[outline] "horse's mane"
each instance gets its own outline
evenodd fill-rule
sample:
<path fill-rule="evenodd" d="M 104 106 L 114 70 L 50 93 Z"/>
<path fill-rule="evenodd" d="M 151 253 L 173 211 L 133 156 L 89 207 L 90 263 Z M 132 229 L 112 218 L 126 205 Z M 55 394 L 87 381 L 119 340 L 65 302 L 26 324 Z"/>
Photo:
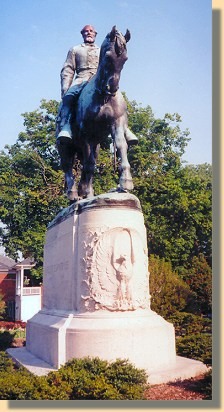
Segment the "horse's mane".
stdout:
<path fill-rule="evenodd" d="M 118 57 L 122 55 L 125 50 L 126 52 L 126 40 L 124 36 L 121 32 L 116 29 L 115 31 L 115 35 L 113 39 L 111 37 L 111 33 L 108 33 L 105 38 L 101 46 L 99 61 L 101 61 L 106 52 L 106 51 L 111 50 L 112 52 L 114 47 L 115 52 Z"/>

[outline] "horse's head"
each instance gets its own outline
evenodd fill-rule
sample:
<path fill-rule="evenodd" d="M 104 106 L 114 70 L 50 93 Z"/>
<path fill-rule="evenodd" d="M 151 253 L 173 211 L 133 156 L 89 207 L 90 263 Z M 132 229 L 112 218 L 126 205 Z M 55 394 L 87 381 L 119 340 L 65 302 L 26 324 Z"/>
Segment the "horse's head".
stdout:
<path fill-rule="evenodd" d="M 114 96 L 116 93 L 119 87 L 120 74 L 124 64 L 128 58 L 127 53 L 126 43 L 130 40 L 130 33 L 128 29 L 124 35 L 116 29 L 116 26 L 114 26 L 111 31 L 106 37 L 101 47 L 99 63 L 99 70 L 101 74 L 100 85 L 99 90 L 101 94 L 110 95 Z"/>

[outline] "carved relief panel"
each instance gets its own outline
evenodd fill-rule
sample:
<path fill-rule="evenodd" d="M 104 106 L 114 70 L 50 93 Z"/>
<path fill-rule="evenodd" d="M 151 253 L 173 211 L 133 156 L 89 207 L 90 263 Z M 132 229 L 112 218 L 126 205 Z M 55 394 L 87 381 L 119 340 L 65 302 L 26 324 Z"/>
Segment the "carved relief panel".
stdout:
<path fill-rule="evenodd" d="M 140 308 L 145 309 L 150 307 L 147 251 L 143 240 L 137 230 L 120 227 L 111 229 L 102 228 L 93 232 L 89 231 L 85 233 L 85 239 L 82 243 L 81 272 L 82 273 L 81 290 L 81 300 L 80 309 L 86 311 L 93 311 L 101 309 L 112 311 L 132 311 Z"/>

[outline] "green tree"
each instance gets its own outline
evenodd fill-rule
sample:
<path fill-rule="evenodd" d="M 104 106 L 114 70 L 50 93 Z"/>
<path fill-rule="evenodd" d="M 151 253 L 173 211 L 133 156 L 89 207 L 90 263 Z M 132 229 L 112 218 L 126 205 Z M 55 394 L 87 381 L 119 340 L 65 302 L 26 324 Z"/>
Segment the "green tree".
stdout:
<path fill-rule="evenodd" d="M 179 271 L 191 261 L 193 256 L 204 253 L 209 263 L 211 263 L 211 199 L 212 195 L 211 178 L 211 166 L 206 164 L 197 166 L 185 166 L 181 159 L 189 139 L 189 130 L 181 131 L 181 117 L 177 114 L 166 114 L 163 119 L 155 119 L 150 107 L 143 108 L 135 102 L 128 102 L 129 122 L 132 129 L 139 137 L 139 145 L 129 150 L 129 155 L 135 187 L 134 192 L 140 200 L 143 210 L 147 231 L 149 252 L 171 261 L 173 267 Z"/>
<path fill-rule="evenodd" d="M 150 285 L 151 305 L 151 309 L 155 311 L 164 317 L 168 319 L 173 313 L 186 310 L 190 305 L 192 310 L 194 308 L 194 304 L 195 294 L 191 290 L 189 286 L 179 277 L 177 273 L 172 270 L 171 263 L 159 258 L 158 256 L 150 255 L 149 260 Z"/>
<path fill-rule="evenodd" d="M 199 256 L 194 256 L 191 263 L 186 271 L 186 275 L 184 277 L 186 283 L 190 286 L 191 290 L 195 292 L 197 304 L 200 310 L 200 312 L 206 315 L 211 314 L 212 310 L 212 270 L 208 263 L 203 254 L 199 254 Z"/>
<path fill-rule="evenodd" d="M 16 259 L 20 250 L 24 257 L 33 256 L 37 262 L 37 266 L 33 272 L 40 276 L 42 263 L 44 239 L 47 225 L 53 218 L 60 209 L 68 204 L 63 192 L 63 174 L 60 169 L 59 158 L 55 146 L 55 118 L 57 111 L 58 103 L 54 101 L 47 102 L 43 99 L 39 109 L 32 112 L 23 114 L 24 118 L 25 132 L 20 133 L 16 143 L 11 146 L 6 146 L 6 150 L 0 153 L 0 184 L 1 188 L 0 201 L 0 209 L 1 219 L 5 226 L 1 230 L 1 234 L 2 242 L 6 249 L 6 253 Z"/>
<path fill-rule="evenodd" d="M 199 257 L 202 253 L 211 267 L 212 263 L 212 169 L 211 165 L 207 163 L 195 166 L 191 165 L 185 167 L 182 172 L 181 180 L 183 189 L 188 198 L 188 211 L 189 217 L 188 219 L 194 223 L 195 231 L 194 245 L 192 251 L 192 257 L 195 256 Z"/>
<path fill-rule="evenodd" d="M 191 261 L 193 256 L 197 256 L 201 253 L 205 254 L 209 263 L 211 263 L 211 245 L 212 223 L 211 215 L 212 211 L 212 205 L 211 198 L 212 194 L 211 185 L 211 180 L 207 187 L 202 178 L 195 173 L 193 176 L 189 175 L 189 169 L 187 167 L 180 169 L 177 174 L 174 169 L 164 175 L 163 181 L 155 187 L 154 185 L 152 196 L 149 200 L 152 205 L 148 221 L 149 250 L 153 253 L 165 258 L 170 259 L 174 268 L 180 271 L 181 267 L 186 267 Z"/>
<path fill-rule="evenodd" d="M 108 191 L 108 189 L 116 188 L 117 187 L 117 183 L 119 179 L 118 172 L 118 165 L 115 165 L 114 158 L 111 151 L 110 147 L 107 146 L 101 150 L 100 149 L 96 170 L 94 176 L 94 191 L 95 195 L 97 195 Z"/>

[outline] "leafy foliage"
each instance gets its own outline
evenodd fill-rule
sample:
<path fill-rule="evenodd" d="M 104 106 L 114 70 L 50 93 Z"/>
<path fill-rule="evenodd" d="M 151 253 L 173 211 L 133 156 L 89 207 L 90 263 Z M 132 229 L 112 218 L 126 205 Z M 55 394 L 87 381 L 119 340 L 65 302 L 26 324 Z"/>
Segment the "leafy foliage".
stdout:
<path fill-rule="evenodd" d="M 1 351 L 5 350 L 10 347 L 15 345 L 17 340 L 24 341 L 25 341 L 26 331 L 23 322 L 14 323 L 12 322 L 7 322 L 1 321 L 0 324 L 0 349 Z"/>
<path fill-rule="evenodd" d="M 10 330 L 14 330 L 23 329 L 23 331 L 26 327 L 26 322 L 20 321 L 14 321 L 16 322 L 8 321 L 0 321 L 0 328 L 3 329 Z"/>
<path fill-rule="evenodd" d="M 195 292 L 196 296 L 197 306 L 199 307 L 199 311 L 204 314 L 211 314 L 212 310 L 212 270 L 205 258 L 203 254 L 198 255 L 200 256 L 194 256 L 192 260 L 191 265 L 187 271 L 187 273 L 184 277 L 186 283 L 190 286 L 191 290 Z"/>
<path fill-rule="evenodd" d="M 183 310 L 191 303 L 191 309 L 193 309 L 193 303 L 195 295 L 190 289 L 190 287 L 179 277 L 177 273 L 172 270 L 171 263 L 159 258 L 158 256 L 150 255 L 149 260 L 150 285 L 151 303 L 151 308 L 164 317 L 167 318 L 175 312 Z"/>
<path fill-rule="evenodd" d="M 38 264 L 33 271 L 37 276 L 41 276 L 41 270 L 43 255 L 43 247 L 45 234 L 47 225 L 61 208 L 68 203 L 63 194 L 63 175 L 60 170 L 58 154 L 55 148 L 55 139 L 54 135 L 55 123 L 55 116 L 57 112 L 57 102 L 53 101 L 46 102 L 44 99 L 41 103 L 40 109 L 30 113 L 23 113 L 26 132 L 20 133 L 16 144 L 6 147 L 7 152 L 2 151 L 0 155 L 0 183 L 1 187 L 0 204 L 1 219 L 5 226 L 1 231 L 2 242 L 6 249 L 6 253 L 13 258 L 17 258 L 19 249 L 23 254 L 24 258 L 32 255 Z"/>
<path fill-rule="evenodd" d="M 143 370 L 137 369 L 125 360 L 118 360 L 112 363 L 95 358 L 74 359 L 68 362 L 56 372 L 52 372 L 45 376 L 40 377 L 32 375 L 23 368 L 21 368 L 17 371 L 12 371 L 12 364 L 5 358 L 0 356 L 0 366 L 3 365 L 0 369 L 0 399 L 38 400 L 123 400 L 127 399 L 134 400 L 144 398 L 143 393 L 146 386 L 146 375 Z M 3 369 L 5 364 L 6 370 Z"/>
<path fill-rule="evenodd" d="M 175 329 L 175 333 L 177 337 L 183 337 L 185 336 L 194 334 L 195 332 L 203 334 L 211 334 L 212 332 L 212 323 L 211 319 L 206 318 L 187 312 L 182 312 L 176 311 L 168 316 L 167 319 L 168 320 L 172 323 L 173 323 Z"/>
<path fill-rule="evenodd" d="M 201 392 L 204 396 L 204 400 L 211 400 L 212 398 L 212 370 L 210 369 L 200 380 L 197 385 L 197 390 Z"/>
<path fill-rule="evenodd" d="M 211 166 L 206 164 L 197 166 L 183 166 L 181 159 L 189 139 L 189 130 L 182 131 L 180 127 L 182 119 L 178 114 L 166 114 L 163 119 L 155 119 L 150 106 L 143 108 L 134 101 L 130 103 L 127 99 L 130 126 L 139 138 L 139 144 L 129 150 L 129 156 L 135 188 L 134 192 L 140 200 L 143 210 L 147 232 L 149 253 L 154 254 L 171 261 L 173 268 L 179 271 L 190 263 L 193 257 L 203 253 L 211 265 L 211 199 L 212 194 L 211 187 Z"/>
<path fill-rule="evenodd" d="M 106 361 L 101 360 L 98 358 L 85 358 L 83 359 L 74 359 L 70 361 L 64 366 L 59 369 L 58 374 L 52 373 L 49 376 L 49 380 L 54 384 L 55 376 L 57 381 L 59 375 L 62 382 L 67 382 L 70 386 L 70 399 L 108 399 L 112 400 L 133 399 L 142 399 L 144 387 L 146 383 L 147 377 L 145 372 L 134 367 L 125 360 L 118 360 L 110 364 Z"/>
<path fill-rule="evenodd" d="M 11 331 L 1 330 L 0 331 L 0 351 L 4 351 L 5 350 L 11 346 L 15 336 L 15 333 Z"/>
<path fill-rule="evenodd" d="M 109 148 L 105 148 L 104 150 L 100 150 L 96 169 L 94 176 L 94 189 L 95 195 L 102 194 L 100 193 L 105 193 L 109 190 L 107 189 L 115 188 L 117 187 L 117 183 L 119 179 L 118 176 L 118 165 L 115 166 L 113 157 Z"/>
<path fill-rule="evenodd" d="M 0 374 L 2 371 L 10 373 L 14 371 L 15 366 L 11 358 L 10 359 L 6 353 L 4 353 L 6 352 L 0 351 Z"/>
<path fill-rule="evenodd" d="M 149 259 L 150 285 L 151 303 L 152 310 L 154 310 L 174 325 L 176 337 L 176 343 L 177 353 L 182 356 L 199 360 L 211 366 L 212 360 L 212 323 L 210 319 L 199 316 L 194 313 L 201 313 L 201 305 L 207 303 L 203 299 L 206 295 L 206 290 L 204 290 L 204 284 L 198 286 L 198 291 L 196 286 L 200 280 L 194 282 L 194 279 L 191 279 L 192 284 L 188 285 L 177 273 L 172 271 L 171 263 L 159 258 L 160 257 L 151 255 Z M 208 285 L 207 291 L 211 291 L 212 286 L 211 279 L 207 279 Z M 206 279 L 206 270 L 203 275 Z M 204 292 L 200 295 L 201 289 Z M 194 260 L 198 262 L 196 256 Z M 206 262 L 204 257 L 202 262 Z M 206 268 L 210 266 L 206 263 Z M 199 299 L 202 294 L 202 300 Z"/>
<path fill-rule="evenodd" d="M 186 357 L 201 361 L 208 365 L 212 365 L 212 336 L 208 334 L 197 333 L 178 338 L 176 342 L 177 354 Z"/>
<path fill-rule="evenodd" d="M 29 374 L 22 370 L 15 371 L 12 373 L 5 371 L 0 373 L 0 399 L 9 400 L 27 400 L 32 399 L 32 395 L 35 388 L 35 381 L 36 381 L 35 377 Z"/>

